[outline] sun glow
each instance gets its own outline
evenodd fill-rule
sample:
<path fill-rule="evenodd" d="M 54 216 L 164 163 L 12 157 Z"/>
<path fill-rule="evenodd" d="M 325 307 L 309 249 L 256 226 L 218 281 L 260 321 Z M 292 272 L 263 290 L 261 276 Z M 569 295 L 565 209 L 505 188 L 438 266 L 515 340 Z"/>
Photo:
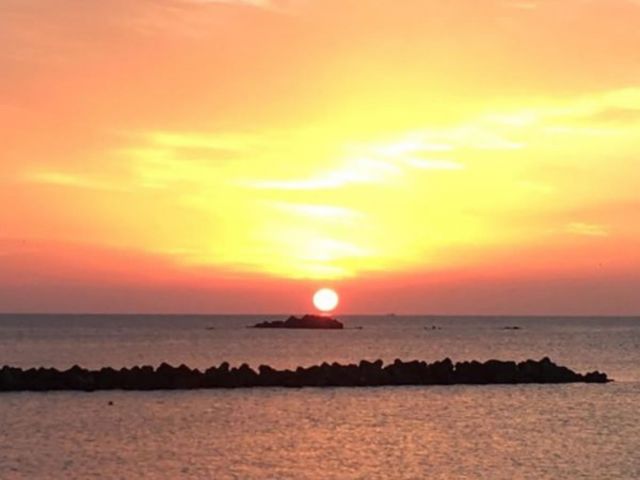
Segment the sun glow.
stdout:
<path fill-rule="evenodd" d="M 315 307 L 319 310 L 323 312 L 329 312 L 335 309 L 339 302 L 339 297 L 337 293 L 332 289 L 328 288 L 322 288 L 315 293 L 313 297 L 313 303 Z"/>
<path fill-rule="evenodd" d="M 445 2 L 436 0 L 376 1 L 160 0 L 153 2 L 101 1 L 46 8 L 39 2 L 0 2 L 0 135 L 4 139 L 0 163 L 0 298 L 29 298 L 8 293 L 15 282 L 38 288 L 45 279 L 57 290 L 59 277 L 71 285 L 92 281 L 100 290 L 112 275 L 120 281 L 136 281 L 141 272 L 163 270 L 162 285 L 203 285 L 214 288 L 254 281 L 266 285 L 289 281 L 306 292 L 315 285 L 329 283 L 349 294 L 349 309 L 358 298 L 348 287 L 369 280 L 390 286 L 406 280 L 422 302 L 421 282 L 449 275 L 454 283 L 477 285 L 476 272 L 526 280 L 561 272 L 564 278 L 601 275 L 591 264 L 597 259 L 611 279 L 636 278 L 640 270 L 637 175 L 640 165 L 640 3 L 636 0 L 582 1 L 534 1 L 488 0 Z M 89 269 L 84 251 L 100 251 Z"/>

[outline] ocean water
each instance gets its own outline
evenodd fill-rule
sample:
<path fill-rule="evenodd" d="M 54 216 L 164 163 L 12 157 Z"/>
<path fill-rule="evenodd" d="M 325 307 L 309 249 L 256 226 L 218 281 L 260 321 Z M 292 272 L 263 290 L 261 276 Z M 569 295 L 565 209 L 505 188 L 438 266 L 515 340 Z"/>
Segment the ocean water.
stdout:
<path fill-rule="evenodd" d="M 362 359 L 422 359 L 485 360 L 491 358 L 519 360 L 546 356 L 579 372 L 596 369 L 607 372 L 616 381 L 609 384 L 344 388 L 254 389 L 153 392 L 109 392 L 0 393 L 0 479 L 84 479 L 88 478 L 299 479 L 638 479 L 640 473 L 640 318 L 417 317 L 341 317 L 347 327 L 344 331 L 252 330 L 247 325 L 284 316 L 0 316 L 0 365 L 69 367 L 75 364 L 93 368 L 168 363 L 204 368 L 223 361 L 288 368 L 327 361 L 356 362 Z"/>

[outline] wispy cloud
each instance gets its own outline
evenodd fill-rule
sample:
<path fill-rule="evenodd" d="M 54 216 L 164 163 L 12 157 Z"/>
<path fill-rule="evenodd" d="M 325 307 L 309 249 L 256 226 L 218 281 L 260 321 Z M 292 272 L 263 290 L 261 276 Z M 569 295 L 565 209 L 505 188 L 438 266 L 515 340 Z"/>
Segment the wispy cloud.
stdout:
<path fill-rule="evenodd" d="M 210 5 L 223 4 L 257 8 L 267 10 L 272 12 L 287 13 L 291 13 L 296 6 L 303 2 L 300 0 L 181 0 L 186 3 L 205 5 Z"/>
<path fill-rule="evenodd" d="M 295 203 L 281 202 L 273 202 L 273 206 L 283 211 L 307 217 L 314 217 L 334 221 L 351 220 L 362 216 L 362 214 L 353 209 L 332 205 Z"/>
<path fill-rule="evenodd" d="M 123 191 L 127 189 L 121 184 L 97 178 L 93 176 L 65 172 L 61 171 L 45 170 L 34 170 L 21 175 L 21 179 L 26 182 L 39 184 L 94 190 Z"/>
<path fill-rule="evenodd" d="M 640 122 L 640 107 L 636 108 L 612 107 L 606 107 L 599 111 L 595 112 L 584 120 L 590 122 L 605 123 L 626 124 Z"/>
<path fill-rule="evenodd" d="M 380 183 L 388 180 L 392 176 L 397 176 L 402 174 L 401 168 L 391 162 L 386 162 L 382 160 L 367 158 L 347 159 L 341 167 L 303 179 L 271 180 L 253 180 L 241 181 L 240 184 L 251 188 L 273 190 L 317 190 L 341 188 L 353 184 Z"/>
<path fill-rule="evenodd" d="M 538 8 L 538 3 L 531 1 L 508 1 L 504 3 L 504 6 L 508 8 L 512 8 L 524 10 L 534 10 Z"/>
<path fill-rule="evenodd" d="M 599 224 L 586 223 L 580 222 L 573 222 L 566 225 L 565 231 L 571 234 L 583 236 L 594 237 L 608 237 L 610 234 L 610 230 L 607 226 Z"/>

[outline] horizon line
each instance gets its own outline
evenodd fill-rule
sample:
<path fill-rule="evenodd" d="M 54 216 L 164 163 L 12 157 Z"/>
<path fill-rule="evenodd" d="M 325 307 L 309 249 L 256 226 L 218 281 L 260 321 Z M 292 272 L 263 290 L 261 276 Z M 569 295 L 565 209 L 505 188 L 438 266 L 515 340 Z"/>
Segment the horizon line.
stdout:
<path fill-rule="evenodd" d="M 381 313 L 369 313 L 357 312 L 333 314 L 325 313 L 332 316 L 362 317 L 366 316 L 385 317 L 434 317 L 457 318 L 463 317 L 488 318 L 514 317 L 529 318 L 621 318 L 640 319 L 640 313 L 636 314 L 559 314 L 555 313 L 535 314 L 503 313 L 492 314 L 488 313 L 475 314 L 471 313 L 397 313 L 393 312 Z M 311 314 L 322 315 L 322 312 L 299 312 L 293 313 L 277 312 L 255 313 L 247 312 L 240 313 L 236 312 L 207 313 L 199 312 L 4 312 L 0 311 L 0 316 L 101 316 L 190 316 L 194 317 L 229 316 L 271 316 L 306 315 Z"/>

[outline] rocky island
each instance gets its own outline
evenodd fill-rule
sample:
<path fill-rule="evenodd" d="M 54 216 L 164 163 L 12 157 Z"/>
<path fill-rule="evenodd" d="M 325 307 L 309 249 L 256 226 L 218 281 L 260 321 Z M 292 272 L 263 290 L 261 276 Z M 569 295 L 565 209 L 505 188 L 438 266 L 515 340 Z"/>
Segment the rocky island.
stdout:
<path fill-rule="evenodd" d="M 109 390 L 171 390 L 262 387 L 366 387 L 414 385 L 418 386 L 466 384 L 479 385 L 491 384 L 568 383 L 606 383 L 610 381 L 606 374 L 597 371 L 584 374 L 579 374 L 565 367 L 557 365 L 546 357 L 538 361 L 528 360 L 517 363 L 513 361 L 489 360 L 485 362 L 469 361 L 454 363 L 448 358 L 431 363 L 416 360 L 407 362 L 397 359 L 392 363 L 385 365 L 382 360 L 371 361 L 363 360 L 356 364 L 325 363 L 304 368 L 278 370 L 263 364 L 255 371 L 246 364 L 233 368 L 226 362 L 202 371 L 182 365 L 175 367 L 164 363 L 156 368 L 149 366 L 115 369 L 107 367 L 95 371 L 75 366 L 63 371 L 52 368 L 33 368 L 27 369 L 5 366 L 0 369 L 0 392 L 23 391 L 75 390 L 82 391 Z"/>
<path fill-rule="evenodd" d="M 279 328 L 302 329 L 343 329 L 343 324 L 339 321 L 331 317 L 327 316 L 308 314 L 301 317 L 290 316 L 287 320 L 267 321 L 253 325 L 253 328 Z"/>

